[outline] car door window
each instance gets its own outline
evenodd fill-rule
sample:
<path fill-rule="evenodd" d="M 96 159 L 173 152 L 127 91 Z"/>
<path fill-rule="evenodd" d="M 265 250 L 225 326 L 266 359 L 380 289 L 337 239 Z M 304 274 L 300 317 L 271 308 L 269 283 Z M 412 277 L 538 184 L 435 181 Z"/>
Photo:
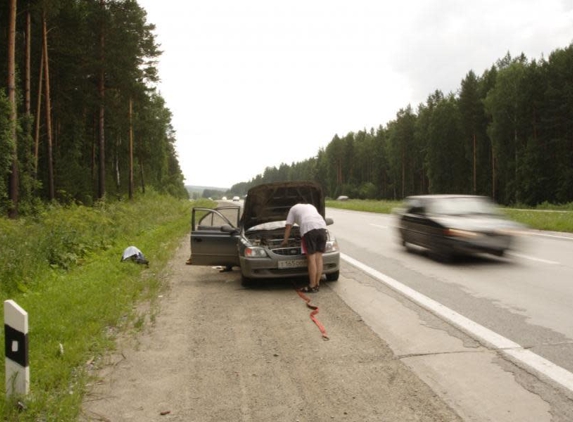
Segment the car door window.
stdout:
<path fill-rule="evenodd" d="M 201 208 L 194 208 L 192 216 L 192 231 L 220 231 L 222 226 L 227 225 L 236 228 L 237 224 L 231 221 L 239 221 L 239 215 L 240 209 L 237 207 L 224 207 L 215 209 Z"/>
<path fill-rule="evenodd" d="M 214 212 L 210 212 L 202 217 L 199 221 L 197 228 L 199 230 L 220 230 L 221 226 L 225 224 L 230 224 L 230 222 L 220 214 Z"/>
<path fill-rule="evenodd" d="M 411 208 L 409 212 L 412 214 L 418 215 L 422 215 L 425 213 L 425 209 L 424 207 L 420 205 L 416 205 Z"/>

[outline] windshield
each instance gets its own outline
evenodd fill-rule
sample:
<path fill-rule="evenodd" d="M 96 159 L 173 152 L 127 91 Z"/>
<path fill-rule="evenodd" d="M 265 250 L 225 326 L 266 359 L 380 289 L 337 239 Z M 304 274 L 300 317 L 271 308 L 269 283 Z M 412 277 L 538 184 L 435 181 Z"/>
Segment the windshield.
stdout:
<path fill-rule="evenodd" d="M 435 214 L 455 215 L 478 214 L 498 215 L 499 211 L 493 202 L 484 197 L 462 197 L 458 198 L 450 198 L 430 201 L 427 207 L 427 212 Z"/>

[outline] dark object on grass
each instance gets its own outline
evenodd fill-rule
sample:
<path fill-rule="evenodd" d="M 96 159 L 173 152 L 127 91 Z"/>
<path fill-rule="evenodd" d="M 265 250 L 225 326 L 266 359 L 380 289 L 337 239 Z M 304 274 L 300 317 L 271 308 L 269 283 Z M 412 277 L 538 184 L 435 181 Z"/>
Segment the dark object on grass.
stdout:
<path fill-rule="evenodd" d="M 124 250 L 121 261 L 124 262 L 122 261 L 130 260 L 139 264 L 142 264 L 149 265 L 149 261 L 145 258 L 143 254 L 137 247 L 133 246 L 130 246 Z"/>

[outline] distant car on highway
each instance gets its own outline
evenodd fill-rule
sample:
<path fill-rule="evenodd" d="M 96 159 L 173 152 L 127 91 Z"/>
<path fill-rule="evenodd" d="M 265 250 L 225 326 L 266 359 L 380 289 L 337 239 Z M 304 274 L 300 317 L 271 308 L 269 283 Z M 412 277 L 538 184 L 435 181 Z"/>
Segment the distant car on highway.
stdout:
<path fill-rule="evenodd" d="M 226 198 L 228 197 L 224 196 L 223 195 L 222 200 L 226 200 L 225 201 L 228 199 Z"/>
<path fill-rule="evenodd" d="M 516 234 L 524 228 L 520 224 L 510 221 L 502 215 L 497 206 L 492 200 L 485 196 L 465 195 L 420 195 L 407 197 L 404 202 L 403 207 L 395 211 L 398 221 L 398 229 L 402 243 L 407 249 L 411 244 L 428 249 L 431 254 L 441 260 L 449 260 L 457 255 L 466 255 L 478 253 L 488 253 L 501 257 L 512 246 Z"/>
<path fill-rule="evenodd" d="M 308 266 L 306 257 L 302 252 L 298 225 L 293 226 L 286 246 L 281 245 L 285 229 L 287 214 L 293 205 L 304 202 L 313 204 L 321 215 L 325 217 L 325 202 L 321 186 L 313 182 L 279 182 L 259 185 L 250 189 L 244 203 L 244 210 L 240 218 L 240 206 L 223 206 L 213 209 L 195 207 L 192 211 L 191 249 L 192 253 L 192 265 L 217 265 L 229 267 L 240 266 L 243 286 L 248 286 L 253 280 L 258 280 L 308 276 Z M 323 256 L 323 272 L 328 281 L 335 281 L 339 279 L 340 255 L 337 242 L 334 236 L 328 231 L 326 250 Z M 332 219 L 324 218 L 328 226 L 333 223 Z"/>
<path fill-rule="evenodd" d="M 240 201 L 240 200 L 239 196 L 235 196 L 231 199 L 236 202 L 236 201 Z"/>
<path fill-rule="evenodd" d="M 342 196 L 338 196 L 336 200 L 339 201 L 345 201 L 349 200 L 349 197 L 345 195 L 340 195 Z"/>

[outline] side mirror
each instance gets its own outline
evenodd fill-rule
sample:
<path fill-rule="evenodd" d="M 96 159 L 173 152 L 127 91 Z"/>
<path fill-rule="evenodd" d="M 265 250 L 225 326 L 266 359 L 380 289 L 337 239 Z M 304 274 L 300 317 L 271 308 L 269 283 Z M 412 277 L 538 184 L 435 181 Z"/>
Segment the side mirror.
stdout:
<path fill-rule="evenodd" d="M 332 218 L 328 217 L 326 218 L 325 219 L 326 225 L 330 225 L 334 224 L 334 222 Z"/>

